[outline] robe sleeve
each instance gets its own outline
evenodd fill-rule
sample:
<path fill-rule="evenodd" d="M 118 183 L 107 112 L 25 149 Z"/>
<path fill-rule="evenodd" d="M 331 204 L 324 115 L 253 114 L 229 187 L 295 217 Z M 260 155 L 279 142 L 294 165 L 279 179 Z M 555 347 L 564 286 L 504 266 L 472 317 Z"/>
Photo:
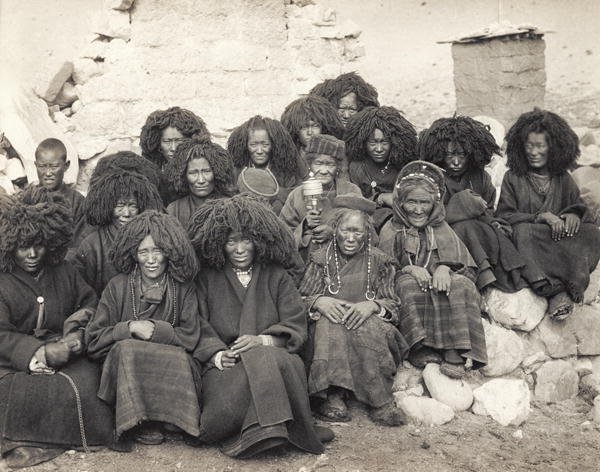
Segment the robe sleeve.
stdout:
<path fill-rule="evenodd" d="M 323 269 L 321 265 L 313 261 L 311 261 L 307 269 L 299 287 L 299 291 L 309 312 L 317 299 L 324 294 L 325 285 L 323 275 Z"/>
<path fill-rule="evenodd" d="M 305 312 L 305 307 L 301 297 L 291 278 L 286 272 L 282 271 L 278 282 L 276 306 L 279 318 L 279 322 L 271 326 L 259 334 L 279 336 L 283 336 L 287 338 L 285 348 L 290 352 L 295 353 L 300 350 L 307 338 L 307 324 Z"/>
<path fill-rule="evenodd" d="M 396 258 L 394 251 L 396 232 L 393 228 L 391 220 L 388 220 L 380 231 L 379 240 L 377 247 L 382 251 L 393 259 L 397 259 Z"/>
<path fill-rule="evenodd" d="M 376 281 L 376 297 L 374 301 L 381 307 L 385 309 L 390 318 L 389 321 L 395 325 L 399 323 L 400 300 L 396 293 L 395 284 L 396 271 L 395 266 L 390 260 L 381 264 Z"/>
<path fill-rule="evenodd" d="M 518 207 L 519 195 L 518 196 L 519 189 L 510 172 L 506 172 L 504 176 L 501 188 L 500 198 L 498 203 L 497 216 L 507 221 L 509 224 L 514 225 L 520 223 L 533 223 L 537 216 L 537 214 L 520 211 Z"/>
<path fill-rule="evenodd" d="M 564 191 L 566 198 L 566 207 L 560 211 L 560 215 L 571 213 L 575 214 L 581 218 L 585 215 L 587 208 L 581 197 L 579 188 L 570 174 L 566 174 L 563 178 L 565 188 Z"/>
<path fill-rule="evenodd" d="M 90 286 L 95 287 L 97 286 L 96 273 L 96 269 L 98 265 L 97 254 L 92 242 L 93 233 L 83 240 L 78 248 L 77 248 L 73 257 L 70 261 L 73 266 L 77 269 L 83 278 Z"/>
<path fill-rule="evenodd" d="M 73 280 L 71 285 L 71 289 L 76 298 L 75 311 L 67 318 L 63 324 L 63 336 L 80 329 L 85 328 L 95 312 L 98 304 L 98 299 L 95 292 L 82 278 L 77 270 L 72 269 L 73 273 Z"/>
<path fill-rule="evenodd" d="M 301 211 L 303 203 L 301 191 L 302 190 L 296 191 L 294 190 L 288 196 L 279 215 L 283 221 L 292 232 L 297 248 L 307 247 L 310 242 L 310 235 L 304 235 L 304 226 L 305 216 Z"/>

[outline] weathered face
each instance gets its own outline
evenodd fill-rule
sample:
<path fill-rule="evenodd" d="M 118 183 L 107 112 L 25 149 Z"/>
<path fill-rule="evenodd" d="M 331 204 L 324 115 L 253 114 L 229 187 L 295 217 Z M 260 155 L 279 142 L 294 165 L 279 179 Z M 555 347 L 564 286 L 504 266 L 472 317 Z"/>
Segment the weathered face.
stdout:
<path fill-rule="evenodd" d="M 252 163 L 259 168 L 267 166 L 271 156 L 271 142 L 268 133 L 265 129 L 256 129 L 252 130 L 249 130 L 247 147 Z"/>
<path fill-rule="evenodd" d="M 136 258 L 138 265 L 144 278 L 151 280 L 155 280 L 161 277 L 167 269 L 168 259 L 161 249 L 157 247 L 151 235 L 147 235 L 141 242 L 137 249 Z"/>
<path fill-rule="evenodd" d="M 255 252 L 255 247 L 253 242 L 249 237 L 245 236 L 238 232 L 232 232 L 227 239 L 224 250 L 228 261 L 232 267 L 243 270 L 247 270 L 253 263 Z"/>
<path fill-rule="evenodd" d="M 126 224 L 135 216 L 139 213 L 139 210 L 137 200 L 133 197 L 126 198 L 119 198 L 113 210 L 113 222 L 118 225 L 122 225 Z"/>
<path fill-rule="evenodd" d="M 191 195 L 201 198 L 206 197 L 213 193 L 215 185 L 214 180 L 214 174 L 210 165 L 206 158 L 201 158 L 197 159 L 191 159 L 188 163 L 186 173 L 186 177 Z"/>
<path fill-rule="evenodd" d="M 352 212 L 341 219 L 336 230 L 336 242 L 342 253 L 347 256 L 351 256 L 357 253 L 363 247 L 367 233 L 365 217 L 361 212 Z"/>
<path fill-rule="evenodd" d="M 415 188 L 407 194 L 402 206 L 407 216 L 408 221 L 414 228 L 421 228 L 425 226 L 433 209 L 434 203 L 434 197 L 426 190 L 422 188 Z"/>
<path fill-rule="evenodd" d="M 70 162 L 66 161 L 66 156 L 55 150 L 41 150 L 36 157 L 35 164 L 40 185 L 51 191 L 58 189 L 63 181 L 64 175 L 70 164 Z"/>
<path fill-rule="evenodd" d="M 14 255 L 15 264 L 26 272 L 35 274 L 40 271 L 43 266 L 43 260 L 47 251 L 45 247 L 38 245 L 16 248 Z"/>
<path fill-rule="evenodd" d="M 300 141 L 303 147 L 306 147 L 312 136 L 321 134 L 322 130 L 321 124 L 313 120 L 309 120 L 305 125 L 301 127 L 299 131 L 299 135 Z"/>
<path fill-rule="evenodd" d="M 356 93 L 352 92 L 340 98 L 337 111 L 342 123 L 345 127 L 350 117 L 357 113 L 359 111 L 358 108 L 357 98 Z"/>
<path fill-rule="evenodd" d="M 374 129 L 367 141 L 366 146 L 367 153 L 373 162 L 380 164 L 387 162 L 391 148 L 391 144 L 389 140 L 380 129 Z"/>
<path fill-rule="evenodd" d="M 449 142 L 447 146 L 446 155 L 444 159 L 444 163 L 446 171 L 452 176 L 459 176 L 463 174 L 466 170 L 467 166 L 467 158 L 464 152 L 463 148 L 459 143 L 455 142 Z"/>
<path fill-rule="evenodd" d="M 338 163 L 334 157 L 324 154 L 317 154 L 311 163 L 309 167 L 315 178 L 322 182 L 323 186 L 327 186 L 333 183 L 337 175 Z"/>
<path fill-rule="evenodd" d="M 535 170 L 542 170 L 546 168 L 548 163 L 548 155 L 549 147 L 546 135 L 544 132 L 540 133 L 531 132 L 528 136 L 525 145 L 525 150 L 529 166 Z"/>
<path fill-rule="evenodd" d="M 172 159 L 179 144 L 183 141 L 184 137 L 183 135 L 177 128 L 169 126 L 162 131 L 160 145 L 160 150 L 164 158 L 168 160 Z"/>

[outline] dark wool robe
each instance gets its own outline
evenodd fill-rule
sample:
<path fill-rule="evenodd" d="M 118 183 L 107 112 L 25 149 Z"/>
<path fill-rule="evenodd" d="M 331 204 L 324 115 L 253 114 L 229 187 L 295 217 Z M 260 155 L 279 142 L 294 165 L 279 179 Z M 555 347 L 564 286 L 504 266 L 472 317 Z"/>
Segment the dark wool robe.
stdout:
<path fill-rule="evenodd" d="M 119 435 L 145 420 L 168 422 L 195 436 L 199 434 L 198 426 L 200 411 L 196 389 L 197 375 L 191 355 L 199 341 L 206 323 L 198 317 L 198 302 L 196 288 L 192 282 L 181 284 L 168 277 L 166 285 L 156 298 L 148 299 L 139 294 L 139 282 L 130 283 L 137 278 L 124 274 L 120 274 L 111 280 L 104 291 L 96 312 L 86 330 L 86 341 L 88 345 L 88 355 L 91 359 L 104 362 L 98 396 L 116 407 L 116 430 Z M 138 320 L 151 320 L 154 324 L 154 331 L 150 340 L 145 341 L 134 338 L 129 331 L 129 324 L 133 319 L 133 295 L 139 313 Z M 168 287 L 172 282 L 174 289 L 173 298 Z M 175 303 L 176 314 L 173 320 L 173 307 Z"/>
<path fill-rule="evenodd" d="M 218 336 L 213 343 L 207 341 L 208 351 L 200 344 L 194 355 L 199 362 L 208 362 L 215 343 L 221 343 L 221 350 L 226 350 L 241 334 L 283 336 L 286 340 L 285 347 L 259 346 L 240 354 L 240 361 L 234 367 L 220 371 L 209 363 L 202 378 L 202 399 L 203 409 L 200 425 L 202 441 L 221 444 L 223 453 L 236 457 L 244 457 L 280 444 L 290 443 L 308 452 L 321 453 L 323 448 L 315 433 L 307 392 L 306 374 L 302 360 L 297 354 L 306 340 L 307 330 L 304 304 L 290 276 L 279 266 L 265 266 L 256 264 L 248 287 L 244 288 L 229 265 L 223 270 L 207 269 L 202 271 L 198 278 L 201 315 L 210 323 Z"/>
<path fill-rule="evenodd" d="M 209 199 L 225 198 L 220 195 L 209 195 L 207 198 L 201 199 L 190 194 L 172 202 L 167 206 L 166 211 L 169 215 L 173 216 L 178 219 L 184 228 L 187 228 L 190 220 L 194 212 L 203 205 Z"/>
<path fill-rule="evenodd" d="M 559 241 L 553 241 L 550 226 L 545 223 L 536 223 L 536 219 L 541 213 L 550 212 L 558 216 L 568 213 L 573 213 L 583 218 L 587 209 L 580 197 L 579 189 L 571 176 L 567 173 L 551 178 L 550 187 L 546 195 L 540 194 L 526 176 L 519 176 L 509 170 L 504 176 L 497 211 L 497 215 L 510 223 L 513 228 L 513 240 L 517 248 L 524 258 L 526 265 L 526 277 L 538 295 L 550 297 L 566 290 L 574 302 L 582 302 L 583 294 L 589 283 L 589 275 L 596 267 L 600 258 L 600 231 L 597 226 L 582 222 L 579 232 L 571 238 L 564 237 Z"/>
<path fill-rule="evenodd" d="M 4 454 L 16 447 L 25 445 L 55 448 L 82 447 L 82 441 L 75 392 L 69 380 L 74 382 L 81 400 L 87 446 L 109 445 L 113 440 L 114 427 L 112 410 L 96 396 L 100 378 L 98 366 L 81 357 L 71 361 L 58 372 L 51 375 L 30 375 L 29 364 L 36 351 L 42 346 L 62 336 L 84 327 L 95 310 L 97 299 L 93 291 L 70 264 L 63 262 L 58 265 L 45 267 L 36 278 L 17 267 L 10 273 L 0 273 L 0 381 L 1 449 Z M 40 329 L 36 329 L 39 307 L 37 299 L 40 295 L 44 300 L 43 322 Z"/>
<path fill-rule="evenodd" d="M 118 274 L 109 258 L 109 252 L 113 244 L 118 227 L 112 224 L 105 227 L 100 227 L 95 230 L 85 238 L 75 252 L 74 256 L 68 259 L 79 271 L 83 278 L 95 291 L 99 299 L 104 289 L 110 280 Z"/>
<path fill-rule="evenodd" d="M 524 265 L 523 260 L 511 240 L 500 230 L 490 224 L 495 221 L 493 214 L 493 209 L 495 201 L 496 190 L 488 173 L 483 169 L 473 169 L 467 171 L 458 178 L 446 174 L 446 193 L 444 197 L 444 202 L 446 206 L 446 219 L 458 236 L 464 242 L 478 267 L 476 286 L 481 290 L 489 285 L 506 292 L 514 292 L 528 286 L 527 281 L 522 278 L 521 271 Z M 481 207 L 474 201 L 473 195 L 481 196 L 487 205 L 486 209 Z"/>

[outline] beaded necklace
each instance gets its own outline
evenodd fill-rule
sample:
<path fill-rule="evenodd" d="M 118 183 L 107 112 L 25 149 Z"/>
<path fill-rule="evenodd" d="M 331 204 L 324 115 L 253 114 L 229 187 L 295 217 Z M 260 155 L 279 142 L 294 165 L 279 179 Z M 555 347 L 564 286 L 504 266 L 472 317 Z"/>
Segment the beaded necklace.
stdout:
<path fill-rule="evenodd" d="M 132 300 L 132 315 L 134 320 L 139 320 L 139 313 L 135 293 L 136 283 L 141 294 L 141 274 L 138 279 L 138 267 L 136 266 L 133 272 L 129 274 L 128 283 Z M 173 279 L 165 274 L 161 281 L 151 285 L 158 286 L 166 280 L 167 286 L 167 301 L 170 297 L 173 300 L 172 317 L 170 324 L 174 327 L 178 320 L 177 298 L 175 295 L 175 283 Z"/>
<path fill-rule="evenodd" d="M 405 251 L 407 255 L 408 259 L 409 265 L 414 266 L 412 265 L 417 265 L 418 257 L 420 252 L 421 246 L 420 237 L 418 240 L 415 257 L 415 262 L 412 261 L 411 254 Z M 425 263 L 422 267 L 427 268 L 428 264 L 429 265 L 432 252 L 433 241 L 429 241 L 429 231 L 426 231 L 428 241 L 428 245 L 427 256 Z M 406 228 L 402 228 L 404 238 L 406 238 Z"/>
<path fill-rule="evenodd" d="M 252 274 L 253 268 L 251 265 L 248 269 L 244 270 L 233 267 L 232 268 L 238 279 L 245 289 L 246 288 L 247 288 L 252 278 Z"/>

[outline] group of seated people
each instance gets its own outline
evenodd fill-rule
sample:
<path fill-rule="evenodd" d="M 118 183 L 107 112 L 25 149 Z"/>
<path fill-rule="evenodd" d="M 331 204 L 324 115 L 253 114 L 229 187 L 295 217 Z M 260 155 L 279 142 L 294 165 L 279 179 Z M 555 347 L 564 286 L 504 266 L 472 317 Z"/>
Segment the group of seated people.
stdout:
<path fill-rule="evenodd" d="M 245 458 L 286 443 L 317 454 L 334 433 L 313 420 L 350 421 L 349 398 L 365 405 L 373 422 L 390 427 L 405 423 L 405 414 L 394 404 L 391 384 L 404 359 L 416 367 L 439 362 L 441 373 L 457 379 L 487 363 L 481 291 L 492 287 L 510 293 L 528 287 L 548 300 L 548 316 L 558 322 L 568 317 L 582 297 L 600 257 L 600 229 L 585 220 L 586 208 L 568 171 L 579 156 L 578 138 L 562 117 L 539 109 L 521 115 L 506 135 L 507 167 L 497 208 L 495 190 L 484 168 L 501 151 L 486 125 L 462 115 L 438 119 L 418 136 L 412 124 L 394 107 L 379 105 L 376 89 L 353 72 L 319 84 L 308 95 L 289 104 L 280 121 L 256 115 L 232 131 L 226 149 L 213 142 L 201 117 L 177 107 L 151 113 L 141 131 L 142 156 L 123 151 L 102 158 L 93 172 L 86 198 L 62 182 L 69 163 L 63 143 L 51 138 L 41 142 L 35 154 L 39 183 L 14 196 L 0 196 L 0 401 L 0 451 L 10 465 L 29 464 L 52 458 L 67 448 L 131 450 L 133 441 L 159 445 L 169 433 L 191 445 L 216 444 L 228 456 Z"/>

